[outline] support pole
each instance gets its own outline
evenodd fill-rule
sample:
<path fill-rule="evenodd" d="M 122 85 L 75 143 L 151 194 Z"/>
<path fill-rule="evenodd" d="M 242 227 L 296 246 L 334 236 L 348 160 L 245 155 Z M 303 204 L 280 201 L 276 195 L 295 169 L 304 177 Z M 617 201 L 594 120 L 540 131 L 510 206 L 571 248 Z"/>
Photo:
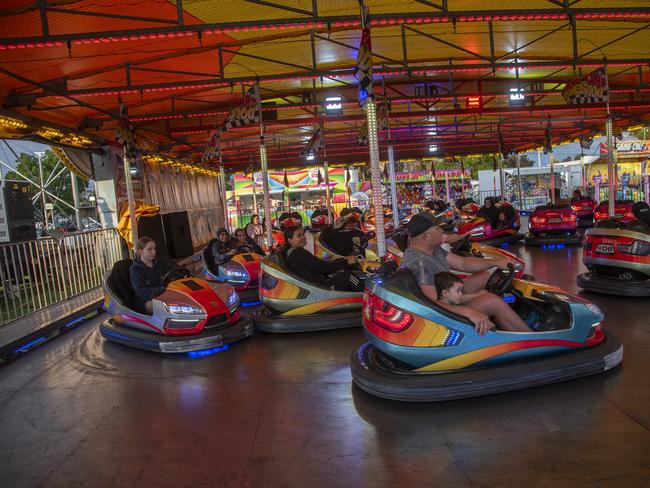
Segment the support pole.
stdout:
<path fill-rule="evenodd" d="M 329 182 L 329 177 L 328 162 L 325 156 L 323 161 L 324 175 L 324 179 L 326 187 L 326 204 L 327 210 L 328 224 L 333 224 L 333 218 L 331 204 L 331 200 Z"/>
<path fill-rule="evenodd" d="M 385 231 L 384 227 L 383 210 L 382 179 L 379 157 L 378 128 L 376 107 L 374 96 L 368 96 L 365 103 L 364 108 L 367 118 L 368 140 L 370 163 L 372 192 L 375 212 L 377 253 L 381 260 L 386 254 Z M 366 12 L 363 4 L 363 0 L 359 0 L 361 17 L 361 23 L 364 30 L 367 28 L 366 21 Z M 369 89 L 372 93 L 372 82 Z M 372 59 L 372 53 L 370 55 Z"/>
<path fill-rule="evenodd" d="M 79 207 L 79 197 L 77 187 L 77 177 L 74 172 L 70 171 L 71 183 L 72 192 L 73 200 L 74 205 L 75 219 L 77 230 L 81 230 L 81 223 Z"/>
<path fill-rule="evenodd" d="M 265 224 L 266 227 L 267 239 L 269 250 L 273 245 L 272 228 L 271 204 L 270 200 L 268 180 L 268 164 L 266 148 L 263 136 L 260 136 L 260 155 L 263 185 L 263 196 Z"/>
<path fill-rule="evenodd" d="M 553 157 L 551 151 L 549 159 L 550 171 L 550 183 L 551 203 L 555 205 L 555 189 L 554 168 L 554 162 Z"/>
<path fill-rule="evenodd" d="M 615 216 L 616 178 L 616 164 L 614 152 L 613 131 L 613 120 L 610 109 L 609 98 L 608 94 L 606 109 L 607 107 L 606 131 L 608 178 L 608 211 L 609 217 L 613 219 Z M 605 60 L 605 76 L 607 93 L 609 93 L 608 70 Z"/>
<path fill-rule="evenodd" d="M 368 100 L 364 107 L 367 118 L 368 136 L 371 176 L 371 182 L 373 194 L 373 200 L 375 211 L 377 250 L 379 258 L 383 258 L 386 252 L 385 235 L 383 215 L 382 180 L 379 159 L 378 133 L 376 107 L 374 100 Z"/>
<path fill-rule="evenodd" d="M 446 200 L 449 204 L 450 198 L 450 189 L 449 174 L 449 170 L 447 169 L 445 169 L 445 176 L 446 196 Z"/>
<path fill-rule="evenodd" d="M 614 151 L 613 134 L 613 122 L 608 106 L 608 113 L 606 121 L 606 131 L 608 178 L 608 213 L 610 218 L 615 218 L 616 180 Z"/>
<path fill-rule="evenodd" d="M 256 184 L 254 174 L 254 169 L 252 169 L 251 176 L 252 182 L 253 202 L 253 214 L 257 214 L 257 210 L 258 208 L 257 203 L 256 188 Z"/>
<path fill-rule="evenodd" d="M 227 198 L 226 185 L 225 174 L 225 170 L 221 156 L 220 155 L 219 172 L 219 177 L 221 196 L 222 200 L 222 204 L 224 215 L 224 227 L 230 231 L 229 212 L 228 214 Z"/>
<path fill-rule="evenodd" d="M 523 210 L 523 196 L 521 180 L 520 163 L 520 157 L 518 153 L 516 155 L 517 183 L 517 185 L 519 204 L 519 211 Z"/>
<path fill-rule="evenodd" d="M 399 211 L 397 202 L 396 181 L 395 174 L 394 151 L 392 144 L 389 141 L 388 152 L 389 175 L 390 179 L 391 199 L 392 206 L 394 230 L 399 228 L 399 217 L 398 213 Z"/>
<path fill-rule="evenodd" d="M 504 198 L 505 192 L 505 183 L 503 165 L 503 154 L 501 154 L 501 158 L 499 160 L 499 174 L 500 188 L 500 192 L 499 192 L 501 197 Z"/>
<path fill-rule="evenodd" d="M 321 143 L 323 154 L 323 159 L 324 179 L 326 187 L 326 200 L 327 216 L 328 224 L 333 224 L 334 221 L 332 212 L 331 201 L 330 187 L 329 180 L 329 171 L 327 157 L 326 152 L 326 148 L 325 129 L 323 120 L 321 119 L 320 129 L 321 133 Z"/>
<path fill-rule="evenodd" d="M 581 147 L 580 168 L 581 166 L 581 187 L 585 194 L 586 196 L 586 177 L 584 155 L 584 151 Z"/>
<path fill-rule="evenodd" d="M 135 214 L 135 208 L 133 191 L 132 178 L 130 170 L 130 165 L 125 146 L 123 156 L 124 169 L 128 204 L 130 218 L 132 241 L 133 245 L 131 251 L 131 255 L 134 256 L 135 252 L 135 246 L 138 238 L 137 227 L 137 222 Z"/>
<path fill-rule="evenodd" d="M 47 229 L 47 223 L 46 202 L 45 189 L 43 173 L 42 162 L 42 156 L 45 154 L 42 152 L 36 152 L 38 160 L 39 178 L 41 199 L 43 216 L 43 220 L 44 228 Z"/>

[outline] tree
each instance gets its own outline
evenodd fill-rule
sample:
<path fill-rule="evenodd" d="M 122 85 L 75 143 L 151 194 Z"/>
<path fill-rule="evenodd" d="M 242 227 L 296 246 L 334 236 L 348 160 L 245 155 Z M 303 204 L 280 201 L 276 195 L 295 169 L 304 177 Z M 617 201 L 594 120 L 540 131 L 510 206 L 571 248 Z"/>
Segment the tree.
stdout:
<path fill-rule="evenodd" d="M 41 161 L 44 181 L 47 182 L 53 178 L 46 188 L 50 193 L 73 206 L 72 188 L 70 174 L 67 170 L 56 176 L 65 166 L 53 152 L 49 149 L 44 152 Z M 24 181 L 21 174 L 36 183 L 40 182 L 38 158 L 35 154 L 21 153 L 15 163 L 15 171 L 9 171 L 6 175 L 6 179 Z M 74 217 L 74 212 L 71 208 L 52 197 L 46 194 L 46 202 L 54 204 L 54 213 Z M 34 203 L 34 210 L 37 219 L 41 219 L 43 214 L 42 199 L 38 198 Z M 77 178 L 77 189 L 80 195 L 85 189 L 87 183 Z M 38 193 L 38 188 L 32 184 L 32 194 Z"/>

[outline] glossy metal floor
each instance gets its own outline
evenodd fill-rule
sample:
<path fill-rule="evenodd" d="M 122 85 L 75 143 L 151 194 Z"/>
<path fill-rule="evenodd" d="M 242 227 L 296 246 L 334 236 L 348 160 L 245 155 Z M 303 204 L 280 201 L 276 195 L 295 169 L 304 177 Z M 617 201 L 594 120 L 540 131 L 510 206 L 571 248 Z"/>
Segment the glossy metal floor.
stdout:
<path fill-rule="evenodd" d="M 444 404 L 411 405 L 375 399 L 351 387 L 347 356 L 363 340 L 360 330 L 278 337 L 261 334 L 216 355 L 199 359 L 168 358 L 103 342 L 97 331 L 98 319 L 33 352 L 0 370 L 0 485 L 14 488 L 31 486 L 54 487 L 325 487 L 645 487 L 650 486 L 650 301 L 591 296 L 606 312 L 608 326 L 623 338 L 625 348 L 624 366 L 607 374 L 543 388 Z M 521 247 L 512 249 L 523 255 L 536 278 L 576 291 L 575 276 L 582 268 L 579 248 L 548 251 Z"/>

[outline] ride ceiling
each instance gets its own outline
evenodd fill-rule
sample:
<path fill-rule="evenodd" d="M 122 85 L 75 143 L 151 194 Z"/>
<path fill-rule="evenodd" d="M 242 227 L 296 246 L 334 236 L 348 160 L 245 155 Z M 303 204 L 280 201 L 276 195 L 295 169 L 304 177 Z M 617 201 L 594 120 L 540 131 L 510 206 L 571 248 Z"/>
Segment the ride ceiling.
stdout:
<path fill-rule="evenodd" d="M 114 141 L 120 97 L 127 107 L 138 137 L 150 140 L 163 155 L 198 161 L 212 131 L 241 100 L 245 87 L 259 80 L 265 108 L 265 131 L 270 167 L 294 167 L 303 161 L 300 154 L 322 117 L 325 127 L 327 159 L 332 162 L 364 161 L 369 152 L 356 136 L 366 116 L 357 105 L 357 85 L 352 75 L 361 33 L 357 0 L 50 0 L 46 1 L 4 0 L 0 9 L 0 94 L 4 108 L 1 115 L 41 121 L 99 140 Z M 650 120 L 650 2 L 619 0 L 367 0 L 372 30 L 375 91 L 378 101 L 390 106 L 390 134 L 397 158 L 429 156 L 428 147 L 434 144 L 442 156 L 498 152 L 500 135 L 507 150 L 526 151 L 542 146 L 550 119 L 553 144 L 604 131 L 605 105 L 569 106 L 560 94 L 566 83 L 607 64 L 609 76 L 611 105 L 616 125 L 623 128 Z M 241 169 L 259 160 L 259 126 L 250 126 L 226 132 L 221 138 L 224 165 Z M 325 97 L 342 96 L 342 114 L 322 116 Z M 511 88 L 524 89 L 525 105 L 512 105 L 510 98 Z M 385 158 L 387 131 L 380 132 L 381 155 Z"/>

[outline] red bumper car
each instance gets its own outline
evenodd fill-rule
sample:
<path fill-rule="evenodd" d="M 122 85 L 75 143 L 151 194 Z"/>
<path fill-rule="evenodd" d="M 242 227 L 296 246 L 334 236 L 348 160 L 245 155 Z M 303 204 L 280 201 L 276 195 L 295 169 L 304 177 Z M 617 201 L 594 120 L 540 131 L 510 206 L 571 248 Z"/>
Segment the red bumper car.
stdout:
<path fill-rule="evenodd" d="M 635 219 L 633 208 L 635 202 L 631 200 L 615 200 L 615 210 L 614 219 L 627 224 Z M 609 219 L 609 207 L 607 201 L 603 201 L 598 205 L 594 211 L 594 218 L 596 223 Z"/>
<path fill-rule="evenodd" d="M 484 217 L 477 217 L 460 223 L 457 228 L 458 234 L 469 234 L 472 242 L 478 242 L 493 246 L 497 246 L 516 242 L 522 239 L 523 235 L 518 232 L 521 226 L 519 212 L 510 205 L 503 205 L 497 209 L 506 217 L 502 220 L 497 219 L 491 220 Z"/>
<path fill-rule="evenodd" d="M 583 289 L 599 293 L 626 296 L 650 296 L 650 208 L 645 202 L 637 202 L 633 210 L 636 219 L 627 223 L 619 220 L 600 220 L 593 229 L 589 229 L 585 235 L 583 245 L 583 262 L 589 271 L 578 276 L 577 283 Z"/>
<path fill-rule="evenodd" d="M 481 206 L 471 198 L 461 198 L 455 201 L 455 205 L 460 213 L 461 218 L 465 219 L 469 219 L 475 217 Z"/>
<path fill-rule="evenodd" d="M 592 227 L 594 224 L 594 210 L 596 206 L 596 202 L 592 199 L 588 197 L 582 197 L 571 200 L 571 207 L 576 214 L 577 215 L 578 227 Z"/>
<path fill-rule="evenodd" d="M 576 244 L 580 244 L 582 239 L 577 233 L 577 216 L 570 205 L 556 205 L 551 204 L 537 207 L 530 217 L 529 222 L 529 231 L 525 237 L 526 244 L 537 246 L 548 246 L 550 247 Z"/>

